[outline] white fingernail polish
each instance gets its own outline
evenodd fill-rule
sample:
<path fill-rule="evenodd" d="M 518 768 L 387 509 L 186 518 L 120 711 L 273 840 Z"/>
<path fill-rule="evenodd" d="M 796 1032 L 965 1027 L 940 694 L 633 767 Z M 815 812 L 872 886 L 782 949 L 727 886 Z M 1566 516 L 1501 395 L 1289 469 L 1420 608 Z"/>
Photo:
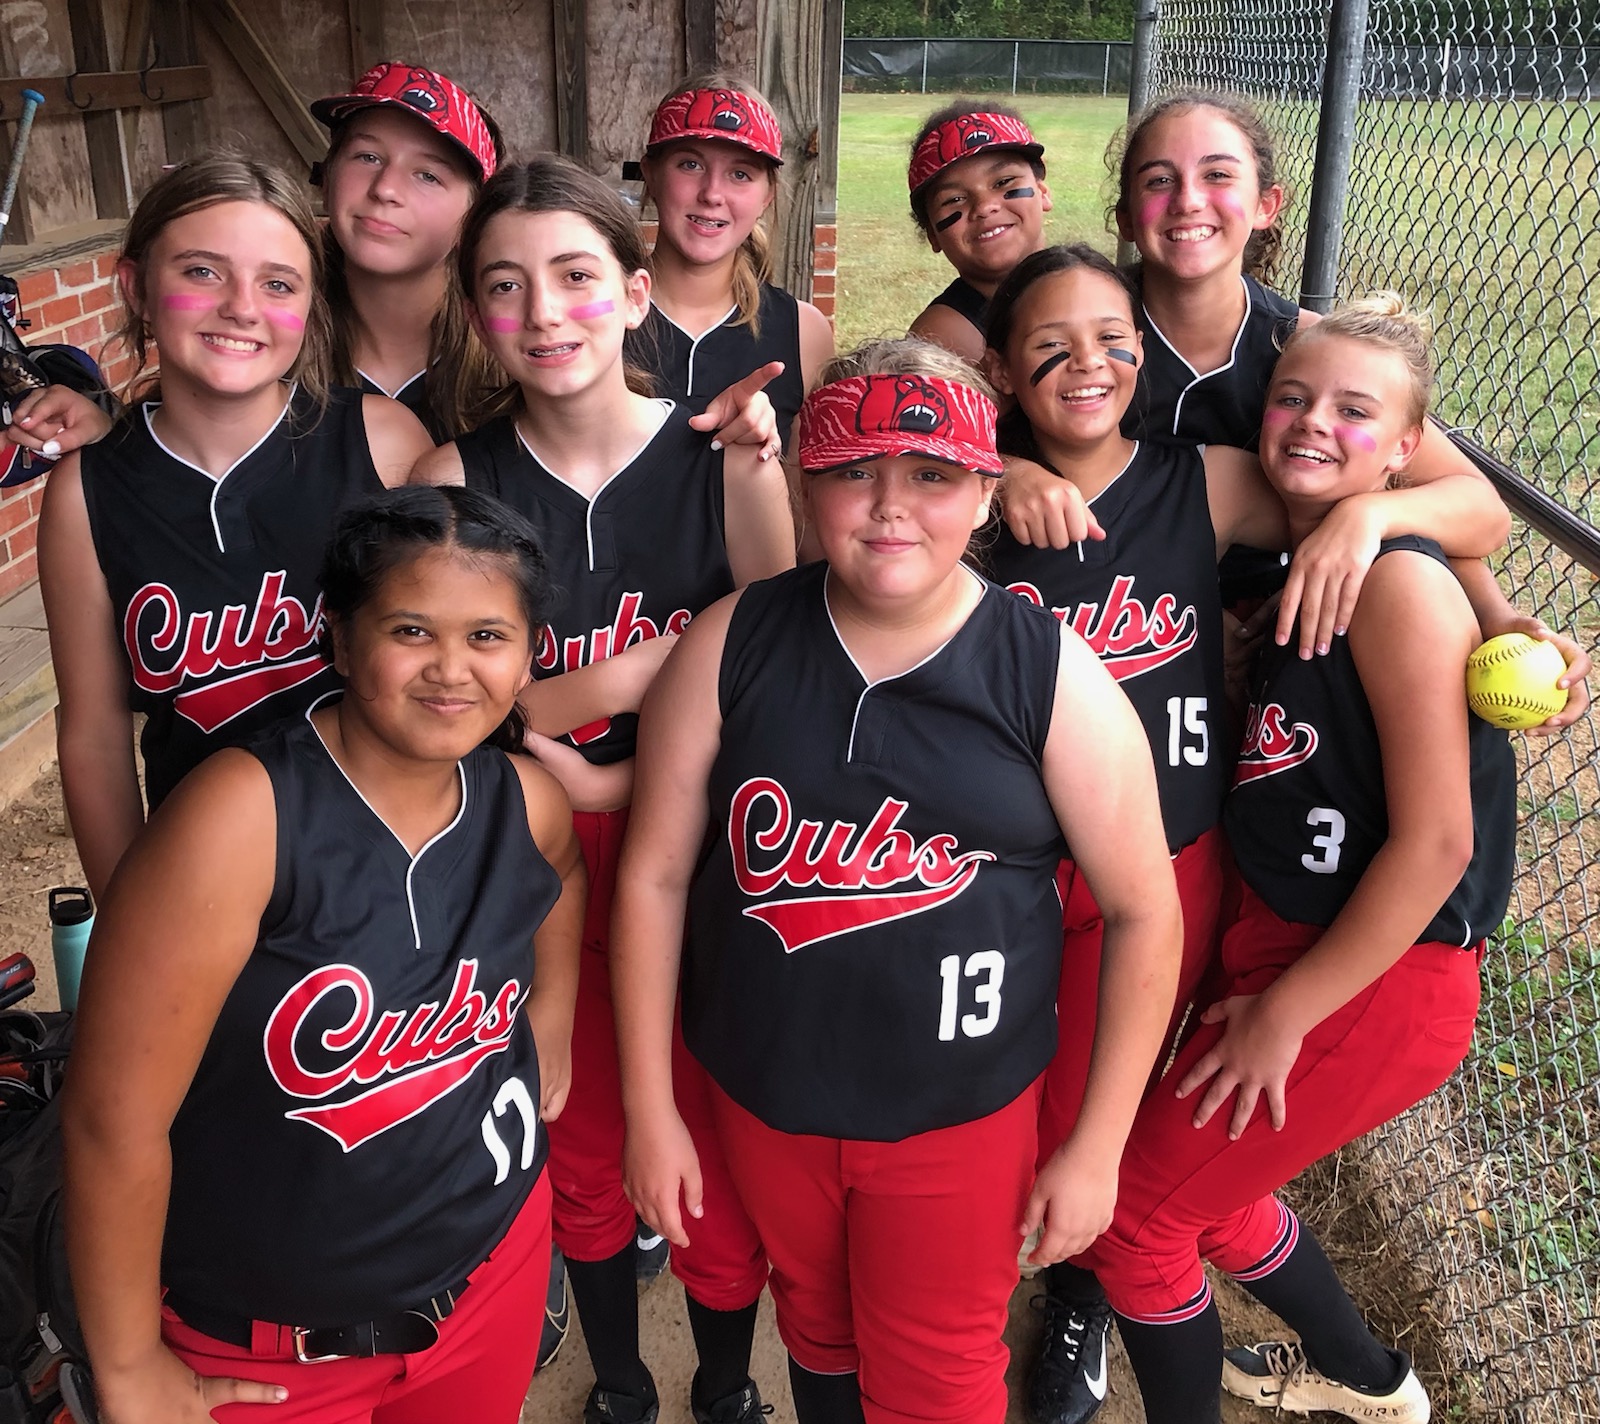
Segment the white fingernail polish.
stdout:
<path fill-rule="evenodd" d="M 53 438 L 44 442 L 41 448 L 41 453 L 47 456 L 56 456 L 60 454 L 61 448 L 59 442 Z"/>
<path fill-rule="evenodd" d="M 720 440 L 713 439 L 710 447 L 712 451 L 721 451 L 723 447 Z"/>

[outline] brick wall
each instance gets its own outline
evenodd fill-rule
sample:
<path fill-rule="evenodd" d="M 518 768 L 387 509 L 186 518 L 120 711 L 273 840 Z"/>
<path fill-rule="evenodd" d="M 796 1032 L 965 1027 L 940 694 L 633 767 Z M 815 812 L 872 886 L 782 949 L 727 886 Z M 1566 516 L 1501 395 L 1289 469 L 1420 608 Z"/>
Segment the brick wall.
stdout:
<path fill-rule="evenodd" d="M 20 334 L 28 345 L 62 343 L 80 346 L 101 363 L 114 390 L 119 389 L 131 373 L 131 358 L 124 356 L 106 366 L 104 348 L 121 321 L 113 279 L 115 248 L 75 257 L 59 266 L 16 271 L 24 316 L 33 324 Z M 36 578 L 37 521 L 45 480 L 39 479 L 0 493 L 0 600 Z"/>

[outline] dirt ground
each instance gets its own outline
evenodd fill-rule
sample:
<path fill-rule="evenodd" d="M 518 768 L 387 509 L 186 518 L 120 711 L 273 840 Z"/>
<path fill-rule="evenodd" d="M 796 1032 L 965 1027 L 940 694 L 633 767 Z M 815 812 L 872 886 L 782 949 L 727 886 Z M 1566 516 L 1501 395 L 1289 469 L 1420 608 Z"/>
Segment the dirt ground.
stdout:
<path fill-rule="evenodd" d="M 59 773 L 52 767 L 0 814 L 0 959 L 20 949 L 31 956 L 38 970 L 38 989 L 29 1006 L 54 1009 L 58 1002 L 50 955 L 46 892 L 51 886 L 81 884 L 81 871 L 62 811 Z M 645 1289 L 640 1300 L 642 1348 L 662 1396 L 661 1424 L 691 1424 L 687 1400 L 695 1361 L 680 1285 L 667 1275 Z M 525 1424 L 578 1424 L 592 1379 L 577 1320 L 557 1361 L 535 1380 L 522 1415 Z M 764 1297 L 752 1371 L 766 1399 L 775 1406 L 774 1424 L 793 1419 L 784 1354 L 773 1323 L 771 1300 Z M 1028 1305 L 1038 1287 L 1024 1279 L 1013 1298 L 1007 1338 L 1014 1354 L 1009 1377 L 1013 1402 L 1007 1421 L 1023 1421 L 1020 1404 L 1022 1376 L 1037 1347 L 1040 1316 Z M 1226 1280 L 1215 1282 L 1227 1339 L 1241 1342 L 1275 1335 L 1274 1319 Z M 1144 1415 L 1120 1345 L 1114 1342 L 1107 1402 L 1097 1418 L 1105 1424 L 1142 1424 Z M 1255 1406 L 1224 1400 L 1225 1424 L 1238 1424 L 1266 1418 Z"/>

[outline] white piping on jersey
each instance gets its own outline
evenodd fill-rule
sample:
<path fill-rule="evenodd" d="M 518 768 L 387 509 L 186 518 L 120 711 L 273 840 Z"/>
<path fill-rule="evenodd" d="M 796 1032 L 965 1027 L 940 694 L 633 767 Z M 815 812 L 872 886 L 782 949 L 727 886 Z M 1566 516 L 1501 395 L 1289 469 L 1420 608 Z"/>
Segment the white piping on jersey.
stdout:
<path fill-rule="evenodd" d="M 407 855 L 409 860 L 405 881 L 405 890 L 414 938 L 414 950 L 421 951 L 422 943 L 414 896 L 412 877 L 419 862 L 429 849 L 453 830 L 461 822 L 467 807 L 467 785 L 463 763 L 458 761 L 457 767 L 460 790 L 460 803 L 456 814 L 449 824 L 436 833 L 412 855 L 404 842 L 360 790 L 328 747 L 312 720 L 310 713 L 331 697 L 340 695 L 340 690 L 335 690 L 316 700 L 306 711 L 305 717 L 330 760 L 350 787 L 373 815 L 389 832 Z"/>
<path fill-rule="evenodd" d="M 417 381 L 425 377 L 428 371 L 426 367 L 409 377 L 392 391 L 385 388 L 381 382 L 364 370 L 356 367 L 356 374 L 376 388 L 379 393 L 390 399 L 398 400 L 400 394 L 406 390 Z"/>
<path fill-rule="evenodd" d="M 1127 461 L 1112 479 L 1093 497 L 1086 502 L 1086 507 L 1090 508 L 1120 480 L 1132 466 L 1138 455 L 1141 442 L 1135 440 L 1133 444 L 1133 449 Z M 1076 544 L 1080 564 L 1085 561 L 1084 541 L 1078 540 Z"/>
<path fill-rule="evenodd" d="M 1177 435 L 1184 401 L 1191 390 L 1202 381 L 1227 371 L 1235 364 L 1237 349 L 1249 321 L 1253 308 L 1253 301 L 1248 284 L 1241 274 L 1240 280 L 1246 299 L 1245 312 L 1231 345 L 1228 360 L 1224 364 L 1201 374 L 1176 348 L 1155 323 L 1145 307 L 1144 312 L 1145 322 L 1167 348 L 1192 373 L 1193 378 L 1180 393 L 1174 407 L 1172 434 Z"/>
<path fill-rule="evenodd" d="M 847 763 L 853 760 L 854 739 L 861 709 L 868 694 L 878 687 L 910 675 L 937 657 L 960 632 L 966 620 L 942 643 L 917 663 L 901 672 L 873 681 L 868 679 L 839 631 L 828 600 L 825 580 L 824 591 L 824 605 L 831 626 L 839 645 L 866 685 L 858 697 L 852 719 L 846 758 Z M 983 580 L 964 564 L 958 566 L 980 586 L 980 603 L 987 592 Z"/>
<path fill-rule="evenodd" d="M 700 342 L 714 332 L 725 326 L 730 318 L 739 312 L 737 302 L 715 323 L 697 336 L 691 333 L 667 314 L 661 307 L 652 301 L 651 305 L 666 321 L 691 340 L 687 369 L 685 393 L 692 396 L 694 392 L 694 363 Z"/>
<path fill-rule="evenodd" d="M 595 558 L 592 519 L 595 506 L 609 485 L 636 462 L 657 436 L 675 408 L 675 402 L 659 398 L 656 402 L 664 411 L 662 420 L 616 470 L 607 477 L 590 497 L 553 469 L 532 447 L 517 422 L 513 419 L 513 428 L 524 450 L 555 480 L 586 501 L 585 525 L 588 571 L 595 572 Z"/>
<path fill-rule="evenodd" d="M 227 477 L 253 455 L 281 425 L 291 409 L 297 387 L 296 383 L 291 385 L 283 410 L 265 433 L 218 476 L 214 476 L 208 471 L 172 451 L 154 430 L 152 414 L 162 403 L 158 401 L 145 402 L 141 407 L 148 432 L 158 447 L 172 459 L 213 481 L 213 489 L 209 504 L 211 521 L 219 552 L 226 552 L 216 512 L 216 500 Z"/>

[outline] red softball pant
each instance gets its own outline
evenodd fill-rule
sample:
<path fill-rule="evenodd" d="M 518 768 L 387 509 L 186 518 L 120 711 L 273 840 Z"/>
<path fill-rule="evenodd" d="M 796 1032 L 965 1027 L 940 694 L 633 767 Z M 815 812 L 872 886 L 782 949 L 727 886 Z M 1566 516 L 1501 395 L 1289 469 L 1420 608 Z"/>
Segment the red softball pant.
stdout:
<path fill-rule="evenodd" d="M 1141 1106 L 1123 1157 L 1114 1223 L 1086 1255 L 1118 1313 L 1146 1323 L 1177 1323 L 1204 1310 L 1210 1298 L 1201 1258 L 1242 1279 L 1265 1274 L 1281 1262 L 1295 1243 L 1294 1218 L 1271 1195 L 1311 1163 L 1388 1121 L 1436 1090 L 1457 1067 L 1469 1047 L 1479 1001 L 1478 953 L 1451 945 L 1424 943 L 1413 946 L 1393 967 L 1306 1035 L 1286 1089 L 1286 1125 L 1274 1132 L 1263 1100 L 1238 1141 L 1228 1141 L 1232 1099 L 1199 1130 L 1191 1125 L 1198 1093 L 1179 1101 L 1174 1088 L 1221 1036 L 1222 1025 L 1202 1025 L 1181 1051 L 1173 1069 Z M 1259 994 L 1319 939 L 1324 929 L 1280 920 L 1246 885 L 1241 892 L 1240 917 L 1223 936 L 1224 997 Z"/>
<path fill-rule="evenodd" d="M 1019 1224 L 1033 1183 L 1039 1085 L 986 1118 L 888 1143 L 785 1133 L 772 1129 L 711 1084 L 711 1103 L 738 1189 L 769 1250 L 779 1333 L 793 1358 L 807 1370 L 827 1375 L 858 1371 L 864 1413 L 870 1424 L 940 1421 L 950 1424 L 1002 1424 L 1007 1408 L 1004 1374 L 1010 1354 L 1002 1340 L 1010 1297 L 1018 1279 Z"/>
<path fill-rule="evenodd" d="M 549 1169 L 554 1195 L 554 1239 L 565 1255 L 577 1261 L 599 1261 L 615 1255 L 635 1239 L 635 1213 L 624 1192 L 622 1178 L 624 1123 L 608 952 L 610 913 L 627 810 L 603 813 L 575 813 L 574 822 L 589 873 L 589 894 L 574 1025 L 571 1089 L 562 1115 L 549 1125 Z M 733 1187 L 711 1119 L 706 1072 L 685 1048 L 675 1029 L 673 1067 L 676 1102 L 699 1155 L 704 1193 L 704 1217 L 692 1223 L 690 1246 L 671 1251 L 672 1269 L 694 1299 L 715 1310 L 740 1310 L 757 1300 L 767 1280 L 767 1263 L 762 1244 Z"/>
<path fill-rule="evenodd" d="M 1064 939 L 1061 980 L 1058 996 L 1058 1048 L 1046 1074 L 1039 1128 L 1039 1163 L 1041 1167 L 1071 1131 L 1076 1122 L 1085 1089 L 1096 1023 L 1104 921 L 1089 887 L 1072 862 L 1063 862 L 1057 881 L 1064 907 Z M 1226 849 L 1221 829 L 1217 826 L 1180 851 L 1173 860 L 1184 925 L 1179 983 L 1161 1058 L 1152 1072 L 1158 1078 L 1171 1044 L 1192 999 L 1216 957 Z"/>
<path fill-rule="evenodd" d="M 439 1325 L 439 1341 L 424 1352 L 307 1364 L 296 1361 L 289 1328 L 256 1321 L 250 1349 L 213 1339 L 184 1323 L 170 1309 L 162 1308 L 162 1338 L 175 1355 L 202 1377 L 229 1377 L 281 1385 L 289 1392 L 284 1404 L 230 1404 L 211 1411 L 218 1424 L 437 1424 L 447 1420 L 475 1424 L 516 1424 L 535 1369 L 550 1265 L 550 1189 L 547 1173 L 542 1173 L 529 1198 L 493 1252 L 474 1272 L 456 1310 Z"/>

